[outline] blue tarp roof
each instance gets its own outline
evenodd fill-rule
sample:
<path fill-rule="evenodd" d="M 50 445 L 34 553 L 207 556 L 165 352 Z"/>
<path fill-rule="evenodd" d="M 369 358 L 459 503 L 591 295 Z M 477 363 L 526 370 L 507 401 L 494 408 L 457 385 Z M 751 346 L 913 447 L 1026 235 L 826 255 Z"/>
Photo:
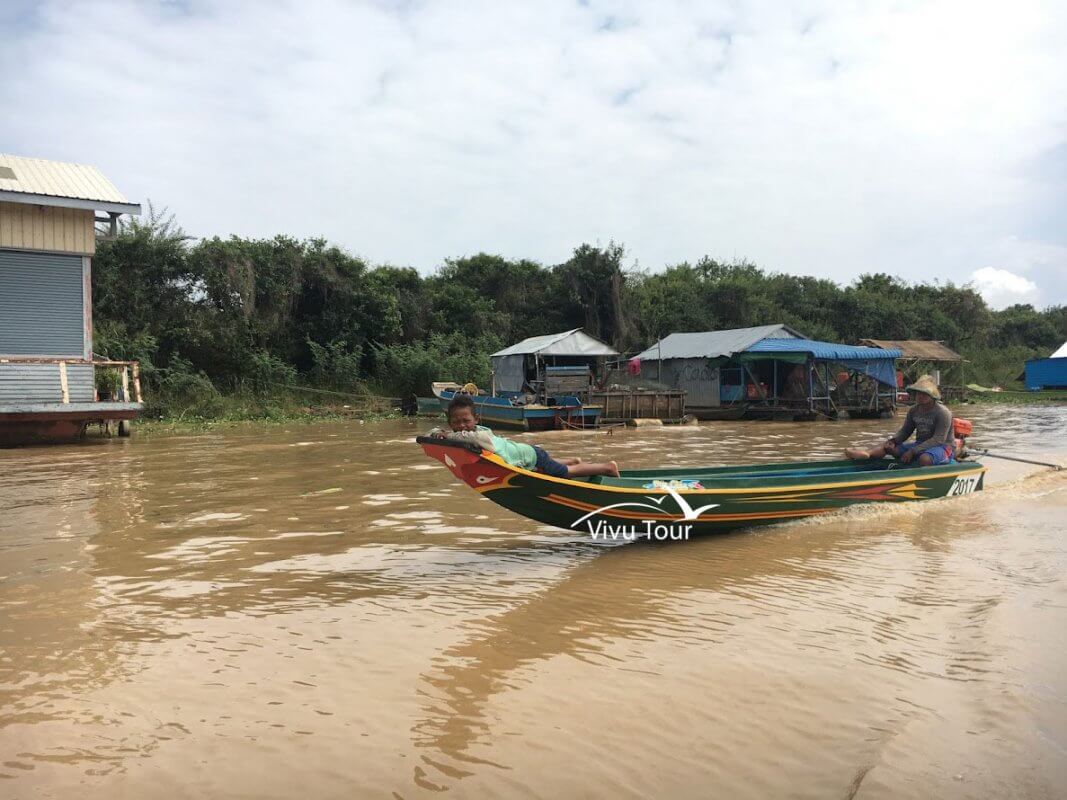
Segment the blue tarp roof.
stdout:
<path fill-rule="evenodd" d="M 893 360 L 901 357 L 901 351 L 897 349 L 886 349 L 857 346 L 803 339 L 765 338 L 745 348 L 745 352 L 780 353 L 809 353 L 816 359 L 844 361 Z"/>

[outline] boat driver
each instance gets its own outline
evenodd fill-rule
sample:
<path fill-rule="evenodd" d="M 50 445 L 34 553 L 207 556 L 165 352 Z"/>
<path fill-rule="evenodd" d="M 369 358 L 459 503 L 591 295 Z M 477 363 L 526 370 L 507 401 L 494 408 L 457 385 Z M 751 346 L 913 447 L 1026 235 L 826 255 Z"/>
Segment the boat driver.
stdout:
<path fill-rule="evenodd" d="M 925 375 L 906 389 L 914 394 L 916 403 L 908 412 L 903 425 L 898 432 L 881 444 L 871 449 L 849 448 L 845 451 L 846 457 L 855 460 L 880 459 L 887 455 L 893 456 L 905 465 L 915 462 L 920 466 L 929 466 L 949 463 L 955 456 L 955 443 L 951 412 L 941 401 L 939 388 L 931 376 Z M 916 441 L 906 442 L 914 432 Z"/>

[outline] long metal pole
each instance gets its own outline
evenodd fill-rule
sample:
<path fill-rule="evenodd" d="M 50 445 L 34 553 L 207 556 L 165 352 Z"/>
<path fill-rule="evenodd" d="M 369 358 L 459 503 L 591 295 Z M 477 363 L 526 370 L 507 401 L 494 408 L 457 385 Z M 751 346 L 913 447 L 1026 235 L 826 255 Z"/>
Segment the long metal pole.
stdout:
<path fill-rule="evenodd" d="M 982 451 L 972 450 L 968 454 L 992 457 L 1004 460 L 1008 460 L 1017 462 L 1049 467 L 1059 472 L 1065 468 L 1061 465 L 1052 463 L 992 453 L 987 450 Z"/>

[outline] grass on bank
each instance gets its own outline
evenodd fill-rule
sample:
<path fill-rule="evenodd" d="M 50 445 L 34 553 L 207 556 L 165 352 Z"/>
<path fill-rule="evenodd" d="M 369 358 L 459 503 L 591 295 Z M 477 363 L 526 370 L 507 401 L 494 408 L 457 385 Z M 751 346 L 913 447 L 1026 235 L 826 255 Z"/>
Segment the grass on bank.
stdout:
<path fill-rule="evenodd" d="M 968 391 L 968 401 L 981 404 L 1020 405 L 1031 405 L 1049 403 L 1060 403 L 1067 402 L 1067 390 L 1054 390 L 1028 391 L 1020 381 L 1009 384 L 1001 391 Z"/>
<path fill-rule="evenodd" d="M 182 394 L 174 397 L 164 393 L 145 397 L 145 407 L 136 424 L 139 430 L 146 432 L 203 429 L 249 423 L 275 424 L 329 420 L 356 419 L 368 420 L 397 417 L 401 415 L 394 407 L 393 399 L 376 395 L 338 392 L 305 388 L 275 388 L 269 392 L 238 390 L 232 393 L 210 392 L 198 395 Z"/>

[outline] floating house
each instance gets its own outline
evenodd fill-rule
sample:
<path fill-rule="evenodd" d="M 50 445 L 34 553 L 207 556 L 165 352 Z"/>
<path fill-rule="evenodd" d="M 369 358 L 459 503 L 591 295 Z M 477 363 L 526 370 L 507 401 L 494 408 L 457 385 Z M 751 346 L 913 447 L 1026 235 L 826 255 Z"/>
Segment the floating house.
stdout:
<path fill-rule="evenodd" d="M 884 349 L 900 350 L 901 355 L 897 362 L 897 367 L 899 371 L 897 384 L 898 390 L 902 390 L 905 385 L 925 374 L 931 374 L 940 387 L 942 397 L 946 402 L 965 401 L 967 391 L 964 372 L 967 361 L 962 356 L 946 346 L 943 342 L 934 340 L 895 340 L 861 339 L 859 344 Z"/>
<path fill-rule="evenodd" d="M 896 381 L 894 362 L 900 355 L 900 350 L 853 346 L 812 340 L 785 324 L 775 324 L 730 330 L 670 334 L 638 355 L 642 375 L 647 369 L 661 383 L 686 391 L 686 411 L 702 419 L 729 419 L 752 418 L 799 420 L 838 417 L 845 413 L 855 417 L 889 416 L 895 412 Z"/>
<path fill-rule="evenodd" d="M 1066 342 L 1048 358 L 1028 360 L 1025 366 L 1025 385 L 1028 390 L 1035 391 L 1046 389 L 1067 389 L 1067 342 Z"/>
<path fill-rule="evenodd" d="M 480 418 L 488 424 L 525 430 L 543 430 L 555 428 L 590 428 L 606 422 L 626 422 L 636 419 L 654 419 L 664 422 L 681 422 L 684 417 L 684 392 L 631 386 L 607 385 L 608 363 L 619 363 L 619 353 L 609 345 L 578 328 L 558 333 L 530 337 L 491 355 L 492 383 L 488 391 L 470 384 L 464 386 L 450 381 L 434 382 L 431 387 L 439 408 L 445 408 L 457 393 L 470 394 Z M 424 400 L 416 398 L 421 408 Z"/>
<path fill-rule="evenodd" d="M 606 368 L 611 361 L 618 363 L 620 354 L 605 343 L 578 328 L 566 332 L 528 338 L 491 356 L 496 392 L 500 394 L 527 391 L 542 397 L 574 395 L 589 408 L 597 408 L 597 423 L 628 422 L 635 419 L 680 422 L 685 415 L 684 392 L 660 388 L 643 388 L 639 386 L 607 385 L 600 379 L 610 373 Z"/>
<path fill-rule="evenodd" d="M 96 248 L 96 222 L 105 222 L 113 235 L 120 215 L 140 213 L 140 206 L 129 202 L 95 167 L 41 160 L 0 154 L 0 444 L 71 440 L 81 435 L 90 422 L 118 422 L 119 433 L 128 433 L 129 422 L 142 408 L 136 362 L 93 361 L 92 333 L 91 260 Z M 107 397 L 96 390 L 96 371 L 109 370 L 115 377 Z"/>
<path fill-rule="evenodd" d="M 461 386 L 452 382 L 434 382 L 431 387 L 442 408 L 446 408 L 457 393 L 469 394 L 481 419 L 490 425 L 528 430 L 545 430 L 564 427 L 586 428 L 598 426 L 603 408 L 587 401 L 600 367 L 606 358 L 619 355 L 611 346 L 577 328 L 559 333 L 531 337 L 491 355 L 492 384 L 488 393 L 472 385 Z"/>
<path fill-rule="evenodd" d="M 527 392 L 537 395 L 580 394 L 589 390 L 601 365 L 608 357 L 618 357 L 619 353 L 607 344 L 578 328 L 559 333 L 530 337 L 490 355 L 493 373 L 494 394 L 519 394 Z"/>

